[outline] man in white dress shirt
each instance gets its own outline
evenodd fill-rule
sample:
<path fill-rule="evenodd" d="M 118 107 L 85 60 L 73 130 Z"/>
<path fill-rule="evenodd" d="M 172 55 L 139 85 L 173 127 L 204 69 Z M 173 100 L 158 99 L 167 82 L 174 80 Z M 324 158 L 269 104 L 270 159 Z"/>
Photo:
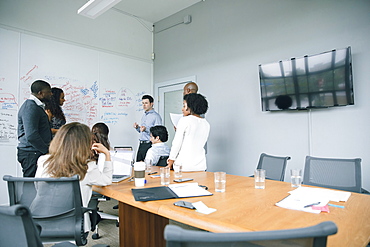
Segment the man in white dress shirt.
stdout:
<path fill-rule="evenodd" d="M 150 128 L 150 141 L 152 142 L 152 146 L 147 152 L 145 159 L 146 163 L 149 159 L 154 167 L 158 162 L 160 157 L 163 156 L 169 156 L 170 150 L 170 149 L 165 143 L 168 139 L 168 133 L 166 127 L 161 125 L 157 125 Z"/>

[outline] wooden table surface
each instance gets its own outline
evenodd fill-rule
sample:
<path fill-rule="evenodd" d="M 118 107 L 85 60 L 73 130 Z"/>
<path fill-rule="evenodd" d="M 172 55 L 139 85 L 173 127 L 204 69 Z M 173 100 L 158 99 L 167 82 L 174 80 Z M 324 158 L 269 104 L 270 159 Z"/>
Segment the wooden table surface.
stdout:
<path fill-rule="evenodd" d="M 292 190 L 290 183 L 270 180 L 266 180 L 266 189 L 254 189 L 254 178 L 231 175 L 227 175 L 226 193 L 215 192 L 212 172 L 192 172 L 183 174 L 183 178 L 192 178 L 201 185 L 206 185 L 214 196 L 198 197 L 142 202 L 135 201 L 130 189 L 135 188 L 134 182 L 123 181 L 104 187 L 93 186 L 95 191 L 115 199 L 123 203 L 163 217 L 206 230 L 216 232 L 258 231 L 288 229 L 312 226 L 324 221 L 333 221 L 338 227 L 338 233 L 328 238 L 328 246 L 366 246 L 370 240 L 370 195 L 352 193 L 347 202 L 335 202 L 335 204 L 345 206 L 345 208 L 330 207 L 330 213 L 324 213 L 316 214 L 286 209 L 275 206 L 275 203 L 288 196 L 288 191 Z M 208 207 L 217 209 L 217 211 L 208 215 L 202 214 L 195 211 L 172 205 L 179 200 L 185 200 L 191 202 L 203 201 Z M 160 186 L 160 178 L 152 178 L 146 175 L 147 183 L 145 187 Z M 174 178 L 171 172 L 171 184 Z"/>

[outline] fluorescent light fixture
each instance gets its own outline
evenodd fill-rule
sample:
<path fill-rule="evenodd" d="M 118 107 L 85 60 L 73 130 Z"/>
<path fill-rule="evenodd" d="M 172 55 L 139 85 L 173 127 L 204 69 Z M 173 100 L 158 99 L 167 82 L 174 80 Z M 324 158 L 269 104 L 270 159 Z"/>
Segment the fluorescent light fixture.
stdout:
<path fill-rule="evenodd" d="M 121 1 L 122 0 L 90 0 L 78 10 L 78 14 L 94 19 Z"/>

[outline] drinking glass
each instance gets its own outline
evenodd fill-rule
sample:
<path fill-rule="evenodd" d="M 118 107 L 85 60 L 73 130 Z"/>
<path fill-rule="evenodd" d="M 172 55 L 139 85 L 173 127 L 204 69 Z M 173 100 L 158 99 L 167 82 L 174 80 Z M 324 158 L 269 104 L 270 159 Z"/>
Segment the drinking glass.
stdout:
<path fill-rule="evenodd" d="M 152 165 L 152 160 L 148 159 L 145 160 L 146 167 L 145 171 L 148 173 L 152 172 L 151 171 Z"/>
<path fill-rule="evenodd" d="M 301 186 L 302 180 L 302 170 L 300 169 L 292 169 L 290 170 L 291 178 L 291 187 L 297 188 Z"/>
<path fill-rule="evenodd" d="M 215 190 L 217 192 L 225 192 L 226 188 L 226 172 L 215 172 L 214 174 Z"/>
<path fill-rule="evenodd" d="M 168 167 L 161 167 L 160 169 L 161 185 L 169 185 L 170 183 L 170 168 Z"/>
<path fill-rule="evenodd" d="M 256 169 L 254 173 L 255 184 L 255 188 L 258 189 L 265 189 L 265 179 L 266 171 L 263 169 Z"/>
<path fill-rule="evenodd" d="M 176 161 L 173 165 L 174 173 L 174 177 L 177 178 L 181 178 L 182 176 L 182 165 L 180 164 L 176 164 Z"/>

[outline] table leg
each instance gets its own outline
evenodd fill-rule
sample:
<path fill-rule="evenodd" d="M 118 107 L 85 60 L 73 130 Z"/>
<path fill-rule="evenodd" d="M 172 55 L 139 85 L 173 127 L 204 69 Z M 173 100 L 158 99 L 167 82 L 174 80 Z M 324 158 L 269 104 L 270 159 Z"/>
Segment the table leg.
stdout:
<path fill-rule="evenodd" d="M 166 243 L 163 236 L 164 228 L 168 223 L 170 221 L 168 219 L 163 217 L 120 202 L 119 203 L 119 223 L 120 245 L 122 247 L 144 247 L 149 246 L 161 247 L 161 246 L 165 247 Z"/>

